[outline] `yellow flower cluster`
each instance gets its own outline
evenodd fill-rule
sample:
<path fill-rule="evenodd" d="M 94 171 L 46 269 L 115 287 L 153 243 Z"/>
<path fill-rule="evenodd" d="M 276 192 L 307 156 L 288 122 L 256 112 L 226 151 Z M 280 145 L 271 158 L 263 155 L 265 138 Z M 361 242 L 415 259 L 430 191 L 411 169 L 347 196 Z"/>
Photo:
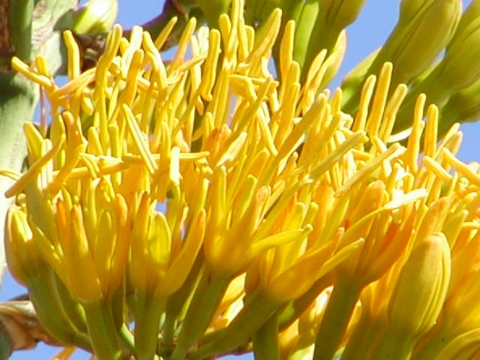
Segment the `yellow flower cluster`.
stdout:
<path fill-rule="evenodd" d="M 51 124 L 26 124 L 29 169 L 23 174 L 4 173 L 17 181 L 6 195 L 18 197 L 8 214 L 7 248 L 8 264 L 15 278 L 27 287 L 42 324 L 59 341 L 91 351 L 102 359 L 205 359 L 228 353 L 248 351 L 283 359 L 330 359 L 341 352 L 343 359 L 378 359 L 465 359 L 480 350 L 479 285 L 480 224 L 478 211 L 480 179 L 478 164 L 465 165 L 455 157 L 462 135 L 454 125 L 440 142 L 437 138 L 438 110 L 434 105 L 425 109 L 425 96 L 418 96 L 408 144 L 397 143 L 392 132 L 398 110 L 407 90 L 404 85 L 389 89 L 393 66 L 386 62 L 378 75 L 367 78 L 355 118 L 341 111 L 342 91 L 319 90 L 326 72 L 341 57 L 317 54 L 302 86 L 300 65 L 292 59 L 296 23 L 288 22 L 280 44 L 279 82 L 270 70 L 271 51 L 281 27 L 281 12 L 275 9 L 257 36 L 242 18 L 243 2 L 234 0 L 230 16 L 221 15 L 218 30 L 196 29 L 195 20 L 189 21 L 172 61 L 164 63 L 159 51 L 174 25 L 173 20 L 155 41 L 139 27 L 134 28 L 129 39 L 122 38 L 122 29 L 116 25 L 108 36 L 105 52 L 94 69 L 80 73 L 79 51 L 69 31 L 64 34 L 69 53 L 69 83 L 58 88 L 40 56 L 31 67 L 15 58 L 13 68 L 43 87 L 51 107 Z"/>

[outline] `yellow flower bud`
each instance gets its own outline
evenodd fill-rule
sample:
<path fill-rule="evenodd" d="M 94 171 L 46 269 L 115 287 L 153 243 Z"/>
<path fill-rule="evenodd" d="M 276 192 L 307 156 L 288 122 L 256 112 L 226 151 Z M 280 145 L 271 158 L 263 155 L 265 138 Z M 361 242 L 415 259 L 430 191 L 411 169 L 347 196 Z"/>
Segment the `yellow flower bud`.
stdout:
<path fill-rule="evenodd" d="M 394 355 L 399 358 L 409 358 L 415 344 L 419 337 L 426 333 L 436 322 L 441 310 L 448 290 L 451 268 L 451 256 L 448 241 L 442 233 L 434 233 L 416 245 L 402 269 L 390 300 L 388 309 L 389 325 L 380 353 L 386 358 Z"/>
<path fill-rule="evenodd" d="M 86 334 L 86 327 L 79 304 L 75 301 L 44 259 L 35 242 L 33 234 L 27 221 L 27 215 L 20 207 L 12 205 L 7 213 L 6 242 L 6 250 L 8 265 L 13 277 L 20 283 L 28 288 L 30 299 L 35 305 L 37 317 L 49 333 L 56 339 L 64 343 L 72 343 L 86 349 L 90 349 L 90 344 Z"/>
<path fill-rule="evenodd" d="M 437 360 L 466 359 L 476 359 L 480 354 L 480 329 L 475 329 L 458 336 L 447 344 L 442 350 L 435 358 Z"/>
<path fill-rule="evenodd" d="M 16 206 L 11 206 L 7 214 L 5 245 L 8 266 L 13 276 L 20 284 L 25 285 L 28 283 L 30 277 L 37 272 L 36 267 L 39 261 L 43 262 L 36 246 L 32 240 L 32 233 L 28 225 L 26 213 Z"/>
<path fill-rule="evenodd" d="M 75 32 L 79 34 L 95 34 L 109 31 L 113 26 L 117 17 L 118 11 L 118 0 L 90 0 L 82 7 L 74 13 L 74 21 L 72 29 Z"/>

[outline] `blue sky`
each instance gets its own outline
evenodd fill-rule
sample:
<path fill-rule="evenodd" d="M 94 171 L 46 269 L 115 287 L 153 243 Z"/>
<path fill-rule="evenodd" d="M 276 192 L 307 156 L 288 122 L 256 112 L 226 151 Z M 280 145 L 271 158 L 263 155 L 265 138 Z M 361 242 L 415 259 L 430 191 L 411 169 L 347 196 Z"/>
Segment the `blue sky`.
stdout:
<path fill-rule="evenodd" d="M 348 30 L 348 49 L 346 57 L 338 77 L 340 79 L 361 60 L 374 50 L 383 44 L 398 17 L 399 0 L 369 0 L 357 21 Z M 163 6 L 163 0 L 140 0 L 136 1 L 126 0 L 119 0 L 120 6 L 118 22 L 128 29 L 132 25 L 144 23 L 159 13 Z M 464 139 L 460 153 L 460 157 L 464 162 L 479 161 L 480 157 L 480 142 L 476 139 L 480 138 L 480 124 L 474 124 L 463 125 Z M 16 352 L 10 359 L 17 360 L 38 360 L 49 359 L 60 350 L 39 344 L 35 350 Z M 0 300 L 6 300 L 25 292 L 22 288 L 15 284 L 11 277 L 7 276 L 4 280 L 4 286 L 0 292 Z M 82 360 L 90 358 L 84 353 L 77 352 L 72 358 L 76 360 Z M 465 6 L 472 1 L 463 1 Z M 253 357 L 239 357 L 243 359 L 250 359 Z M 335 85 L 339 85 L 339 80 L 335 80 Z"/>

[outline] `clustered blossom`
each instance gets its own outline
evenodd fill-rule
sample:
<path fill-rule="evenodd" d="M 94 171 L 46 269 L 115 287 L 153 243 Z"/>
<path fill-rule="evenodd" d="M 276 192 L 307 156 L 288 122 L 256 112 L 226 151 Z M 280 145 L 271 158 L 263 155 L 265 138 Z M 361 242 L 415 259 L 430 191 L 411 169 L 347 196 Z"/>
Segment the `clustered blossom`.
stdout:
<path fill-rule="evenodd" d="M 324 79 L 342 58 L 337 52 L 319 52 L 301 83 L 301 67 L 293 58 L 295 22 L 282 27 L 281 11 L 274 10 L 258 36 L 242 17 L 243 2 L 234 0 L 230 16 L 220 16 L 218 29 L 196 28 L 195 19 L 188 23 L 172 61 L 164 62 L 159 51 L 174 25 L 173 19 L 156 40 L 136 26 L 127 40 L 116 25 L 108 36 L 105 52 L 94 69 L 80 72 L 79 50 L 70 32 L 64 34 L 69 53 L 68 84 L 57 87 L 41 56 L 31 67 L 15 58 L 13 67 L 41 86 L 50 103 L 51 125 L 26 123 L 29 169 L 23 174 L 5 173 L 17 181 L 6 195 L 17 197 L 8 214 L 7 251 L 9 268 L 16 280 L 27 287 L 42 324 L 61 344 L 82 348 L 102 359 L 206 359 L 225 354 L 252 351 L 285 359 L 329 359 L 341 353 L 342 359 L 373 358 L 412 359 L 453 359 L 480 352 L 479 285 L 480 224 L 478 211 L 480 178 L 478 164 L 463 164 L 455 155 L 463 138 L 456 124 L 438 139 L 439 111 L 421 95 L 416 99 L 407 141 L 399 143 L 393 129 L 407 86 L 390 87 L 395 68 L 387 61 L 376 76 L 370 74 L 359 94 L 358 110 L 353 116 L 342 111 L 342 90 L 323 90 Z M 278 78 L 268 65 L 281 30 Z"/>

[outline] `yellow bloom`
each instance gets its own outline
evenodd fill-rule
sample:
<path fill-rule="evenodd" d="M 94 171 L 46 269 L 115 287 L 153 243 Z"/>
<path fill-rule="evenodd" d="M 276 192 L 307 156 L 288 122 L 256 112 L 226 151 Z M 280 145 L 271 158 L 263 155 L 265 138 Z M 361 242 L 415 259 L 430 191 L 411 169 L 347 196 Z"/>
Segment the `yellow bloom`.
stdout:
<path fill-rule="evenodd" d="M 425 108 L 425 96 L 416 98 L 409 134 L 392 134 L 396 117 L 407 90 L 405 84 L 392 89 L 392 63 L 382 64 L 380 74 L 369 76 L 360 94 L 358 112 L 354 117 L 342 111 L 342 90 L 332 93 L 320 89 L 342 58 L 342 42 L 328 57 L 324 51 L 315 56 L 303 83 L 299 63 L 294 61 L 295 23 L 289 22 L 280 41 L 279 80 L 275 79 L 267 65 L 282 27 L 281 11 L 273 11 L 258 34 L 242 20 L 243 1 L 232 1 L 231 16 L 220 15 L 217 29 L 196 31 L 195 19 L 188 23 L 172 61 L 166 65 L 158 51 L 173 26 L 173 21 L 155 41 L 139 27 L 133 28 L 130 39 L 122 38 L 122 29 L 116 25 L 108 36 L 106 48 L 95 69 L 80 73 L 77 48 L 69 33 L 64 34 L 70 55 L 69 82 L 59 89 L 39 57 L 34 68 L 14 59 L 13 67 L 44 88 L 51 105 L 52 120 L 49 131 L 26 125 L 30 168 L 23 174 L 8 174 L 17 181 L 7 195 L 17 195 L 17 205 L 11 209 L 11 267 L 20 281 L 28 283 L 32 268 L 17 252 L 36 246 L 33 255 L 50 266 L 71 295 L 70 302 L 82 309 L 93 352 L 100 358 L 120 358 L 125 355 L 147 360 L 157 355 L 175 360 L 207 358 L 250 347 L 261 353 L 276 348 L 294 358 L 308 353 L 319 359 L 332 358 L 342 347 L 346 358 L 354 358 L 355 351 L 369 346 L 362 335 L 376 336 L 371 356 L 381 349 L 381 337 L 372 330 L 374 325 L 410 330 L 417 352 L 428 345 L 416 341 L 438 321 L 439 311 L 450 322 L 458 308 L 463 276 L 468 277 L 455 258 L 472 238 L 466 232 L 478 228 L 477 197 L 480 178 L 477 167 L 461 163 L 455 155 L 462 137 L 455 126 L 438 142 L 438 109 L 433 106 Z M 400 304 L 414 287 L 407 286 L 417 268 L 436 295 L 424 292 L 419 302 L 410 303 L 415 318 L 405 320 Z M 363 3 L 358 0 L 353 8 L 342 8 L 344 21 L 353 18 Z M 452 256 L 452 287 L 445 296 L 450 252 Z M 429 259 L 435 263 L 430 274 L 422 260 Z M 404 145 L 395 141 L 409 137 Z M 68 344 L 83 345 L 74 339 Z"/>

